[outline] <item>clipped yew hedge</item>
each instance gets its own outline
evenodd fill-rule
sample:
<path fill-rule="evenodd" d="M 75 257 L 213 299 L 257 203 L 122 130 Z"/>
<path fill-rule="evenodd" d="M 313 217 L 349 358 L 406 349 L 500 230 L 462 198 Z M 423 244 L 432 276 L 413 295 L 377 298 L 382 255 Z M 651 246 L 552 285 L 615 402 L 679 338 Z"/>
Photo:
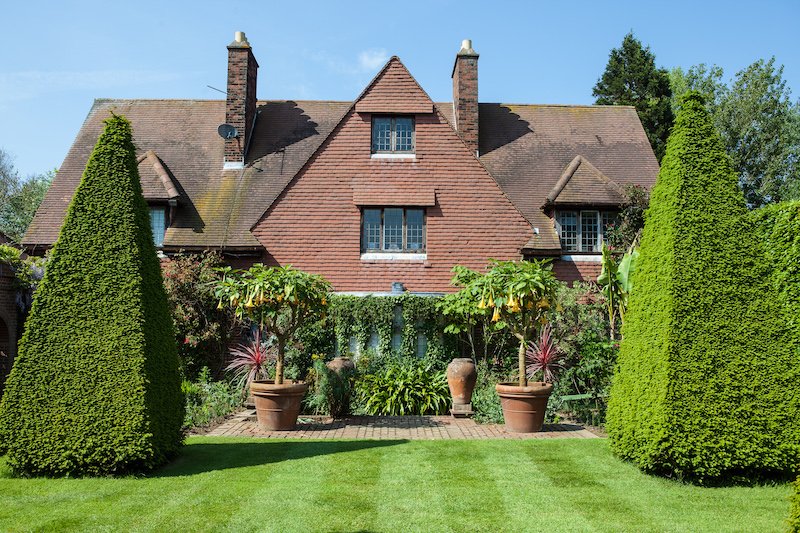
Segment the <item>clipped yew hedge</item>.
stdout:
<path fill-rule="evenodd" d="M 607 428 L 614 453 L 637 463 L 643 470 L 704 484 L 725 483 L 736 479 L 788 474 L 798 465 L 800 415 L 795 394 L 800 363 L 782 308 L 770 280 L 770 267 L 736 184 L 735 177 L 698 93 L 686 96 L 669 141 L 657 183 L 653 191 L 641 243 L 641 251 L 623 331 L 624 337 L 609 400 Z"/>
<path fill-rule="evenodd" d="M 796 335 L 800 338 L 800 201 L 791 201 L 778 204 L 772 204 L 750 212 L 750 217 L 755 223 L 759 238 L 765 244 L 768 262 L 772 270 L 772 283 L 787 311 L 787 318 Z"/>
<path fill-rule="evenodd" d="M 184 410 L 175 340 L 150 226 L 149 212 L 141 191 L 130 123 L 123 117 L 112 115 L 97 143 L 69 209 L 34 302 L 0 408 L 0 443 L 13 470 L 30 475 L 82 475 L 119 474 L 147 469 L 162 463 L 179 448 Z"/>

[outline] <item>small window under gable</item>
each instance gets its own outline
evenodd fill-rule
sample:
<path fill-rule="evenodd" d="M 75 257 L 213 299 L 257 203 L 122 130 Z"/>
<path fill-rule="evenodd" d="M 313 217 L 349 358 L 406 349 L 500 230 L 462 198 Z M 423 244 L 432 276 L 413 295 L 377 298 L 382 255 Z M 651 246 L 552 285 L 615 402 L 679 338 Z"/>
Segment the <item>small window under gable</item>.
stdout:
<path fill-rule="evenodd" d="M 414 154 L 415 150 L 415 136 L 414 119 L 411 117 L 404 117 L 382 116 L 378 115 L 372 117 L 372 148 L 371 150 L 373 154 Z"/>
<path fill-rule="evenodd" d="M 418 208 L 410 208 L 388 207 L 386 208 L 364 208 L 362 219 L 362 252 L 386 252 L 421 253 L 425 251 L 425 222 L 424 209 Z"/>
<path fill-rule="evenodd" d="M 166 206 L 150 206 L 150 217 L 154 243 L 157 248 L 161 248 L 163 245 L 163 241 L 167 225 Z"/>

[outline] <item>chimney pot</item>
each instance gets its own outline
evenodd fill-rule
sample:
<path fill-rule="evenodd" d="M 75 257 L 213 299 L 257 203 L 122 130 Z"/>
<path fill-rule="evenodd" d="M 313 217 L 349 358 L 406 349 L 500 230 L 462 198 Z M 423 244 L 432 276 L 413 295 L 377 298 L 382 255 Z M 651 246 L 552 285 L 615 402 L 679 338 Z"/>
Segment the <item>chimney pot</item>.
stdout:
<path fill-rule="evenodd" d="M 237 31 L 236 33 L 235 31 L 235 40 L 238 42 L 246 42 L 246 40 L 245 33 L 241 31 Z"/>

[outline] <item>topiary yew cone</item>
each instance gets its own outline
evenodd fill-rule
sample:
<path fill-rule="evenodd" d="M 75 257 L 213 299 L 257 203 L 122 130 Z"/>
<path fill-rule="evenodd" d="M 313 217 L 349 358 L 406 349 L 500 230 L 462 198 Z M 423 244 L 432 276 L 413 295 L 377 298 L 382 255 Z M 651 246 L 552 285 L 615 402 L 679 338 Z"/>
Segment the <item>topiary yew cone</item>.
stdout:
<path fill-rule="evenodd" d="M 130 123 L 123 117 L 112 115 L 97 143 L 69 209 L 32 307 L 0 408 L 0 444 L 7 453 L 9 465 L 18 472 L 36 475 L 81 475 L 116 474 L 147 469 L 163 463 L 182 443 L 181 426 L 184 413 L 175 340 L 150 226 L 149 210 L 142 195 Z"/>
<path fill-rule="evenodd" d="M 637 463 L 643 470 L 704 483 L 726 482 L 735 477 L 755 477 L 789 472 L 798 462 L 798 408 L 796 392 L 800 362 L 776 294 L 770 284 L 769 265 L 749 219 L 731 167 L 698 93 L 691 93 L 683 100 L 646 216 L 639 258 L 623 330 L 624 337 L 609 401 L 607 428 L 614 453 Z"/>

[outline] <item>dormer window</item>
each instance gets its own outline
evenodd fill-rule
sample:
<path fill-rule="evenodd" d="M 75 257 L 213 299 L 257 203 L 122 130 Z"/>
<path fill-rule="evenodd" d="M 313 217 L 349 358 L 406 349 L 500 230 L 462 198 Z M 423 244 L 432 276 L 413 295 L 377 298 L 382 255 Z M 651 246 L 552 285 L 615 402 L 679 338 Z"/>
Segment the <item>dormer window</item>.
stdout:
<path fill-rule="evenodd" d="M 605 231 L 616 222 L 617 214 L 613 212 L 604 212 L 593 210 L 583 211 L 559 211 L 556 216 L 557 230 L 560 237 L 562 252 L 600 252 L 602 243 L 607 241 Z"/>
<path fill-rule="evenodd" d="M 413 154 L 415 149 L 415 143 L 414 120 L 410 117 L 373 116 L 372 121 L 372 154 Z"/>

